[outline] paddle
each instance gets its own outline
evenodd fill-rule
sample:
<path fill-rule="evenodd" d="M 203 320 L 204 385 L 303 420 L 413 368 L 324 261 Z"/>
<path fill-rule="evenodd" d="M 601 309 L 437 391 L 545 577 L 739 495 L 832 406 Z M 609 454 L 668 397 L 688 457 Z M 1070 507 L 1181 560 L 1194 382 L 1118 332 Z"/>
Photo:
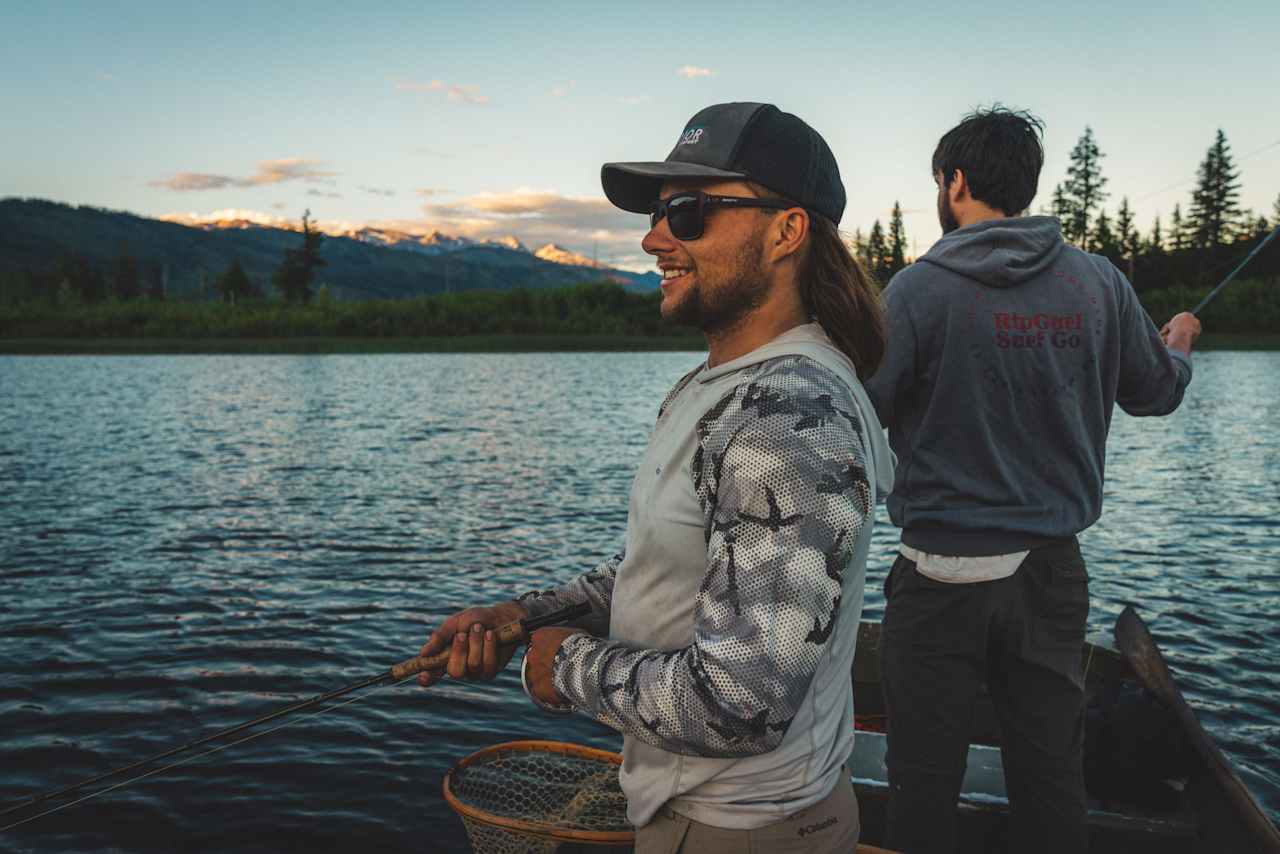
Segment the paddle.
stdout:
<path fill-rule="evenodd" d="M 1280 833 L 1247 789 L 1218 747 L 1200 723 L 1175 683 L 1164 659 L 1146 625 L 1131 606 L 1126 606 L 1116 623 L 1115 638 L 1120 652 L 1146 688 L 1161 700 L 1179 723 L 1191 744 L 1203 760 L 1209 773 L 1218 785 L 1233 816 L 1258 846 L 1257 850 L 1269 854 L 1280 854 Z"/>

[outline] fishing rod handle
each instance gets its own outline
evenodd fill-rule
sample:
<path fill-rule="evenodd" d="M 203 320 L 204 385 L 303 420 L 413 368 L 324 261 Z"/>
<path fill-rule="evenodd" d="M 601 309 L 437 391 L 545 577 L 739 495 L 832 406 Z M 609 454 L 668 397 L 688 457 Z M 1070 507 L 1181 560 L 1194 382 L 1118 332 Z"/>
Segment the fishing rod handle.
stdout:
<path fill-rule="evenodd" d="M 424 671 L 441 670 L 447 666 L 451 653 L 449 648 L 431 656 L 420 656 L 406 660 L 392 667 L 391 673 L 392 679 L 399 680 Z M 517 620 L 501 626 L 495 630 L 498 645 L 517 645 L 525 642 L 526 634 L 521 621 Z"/>

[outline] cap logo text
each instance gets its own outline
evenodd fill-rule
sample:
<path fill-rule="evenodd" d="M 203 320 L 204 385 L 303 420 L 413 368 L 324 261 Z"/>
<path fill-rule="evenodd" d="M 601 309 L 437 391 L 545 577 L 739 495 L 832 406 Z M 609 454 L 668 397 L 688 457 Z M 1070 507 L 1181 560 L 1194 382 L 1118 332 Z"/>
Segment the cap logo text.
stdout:
<path fill-rule="evenodd" d="M 686 130 L 679 139 L 677 145 L 688 145 L 697 144 L 700 140 L 704 132 L 704 128 L 700 127 L 693 127 Z"/>

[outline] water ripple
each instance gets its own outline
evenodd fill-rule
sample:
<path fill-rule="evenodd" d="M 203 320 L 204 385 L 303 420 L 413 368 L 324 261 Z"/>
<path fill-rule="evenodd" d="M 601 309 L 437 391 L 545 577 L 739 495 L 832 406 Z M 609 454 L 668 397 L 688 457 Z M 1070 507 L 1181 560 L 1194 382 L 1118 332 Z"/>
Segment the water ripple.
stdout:
<path fill-rule="evenodd" d="M 435 622 L 456 608 L 567 580 L 619 549 L 633 469 L 666 389 L 700 357 L 670 354 L 0 358 L 0 648 L 1 804 L 68 783 L 379 671 L 416 651 Z M 1280 354 L 1213 352 L 1196 358 L 1196 376 L 1182 410 L 1165 420 L 1116 416 L 1108 448 L 1106 510 L 1082 540 L 1092 577 L 1091 631 L 1107 632 L 1125 602 L 1137 604 L 1167 651 L 1181 684 L 1250 787 L 1280 817 L 1280 624 L 1280 435 Z M 425 837 L 446 851 L 464 845 L 461 826 L 438 795 L 443 771 L 470 751 L 507 739 L 553 737 L 616 749 L 617 735 L 587 720 L 546 718 L 524 701 L 513 668 L 491 683 L 394 688 L 24 828 L 5 843 L 42 850 L 420 850 Z M 894 530 L 881 524 L 873 540 L 865 616 L 881 616 L 880 587 L 897 542 Z"/>

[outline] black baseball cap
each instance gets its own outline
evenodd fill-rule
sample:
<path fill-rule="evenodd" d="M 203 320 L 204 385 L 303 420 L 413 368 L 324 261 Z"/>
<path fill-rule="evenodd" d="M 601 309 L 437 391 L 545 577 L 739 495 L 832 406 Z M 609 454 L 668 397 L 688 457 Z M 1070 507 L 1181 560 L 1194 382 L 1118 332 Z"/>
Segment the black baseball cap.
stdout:
<path fill-rule="evenodd" d="M 838 224 L 847 200 L 835 158 L 825 140 L 803 120 L 770 104 L 738 102 L 711 105 L 690 118 L 671 153 L 661 162 L 633 162 L 605 163 L 600 174 L 605 195 L 617 208 L 638 213 L 648 213 L 665 179 L 749 179 Z"/>

